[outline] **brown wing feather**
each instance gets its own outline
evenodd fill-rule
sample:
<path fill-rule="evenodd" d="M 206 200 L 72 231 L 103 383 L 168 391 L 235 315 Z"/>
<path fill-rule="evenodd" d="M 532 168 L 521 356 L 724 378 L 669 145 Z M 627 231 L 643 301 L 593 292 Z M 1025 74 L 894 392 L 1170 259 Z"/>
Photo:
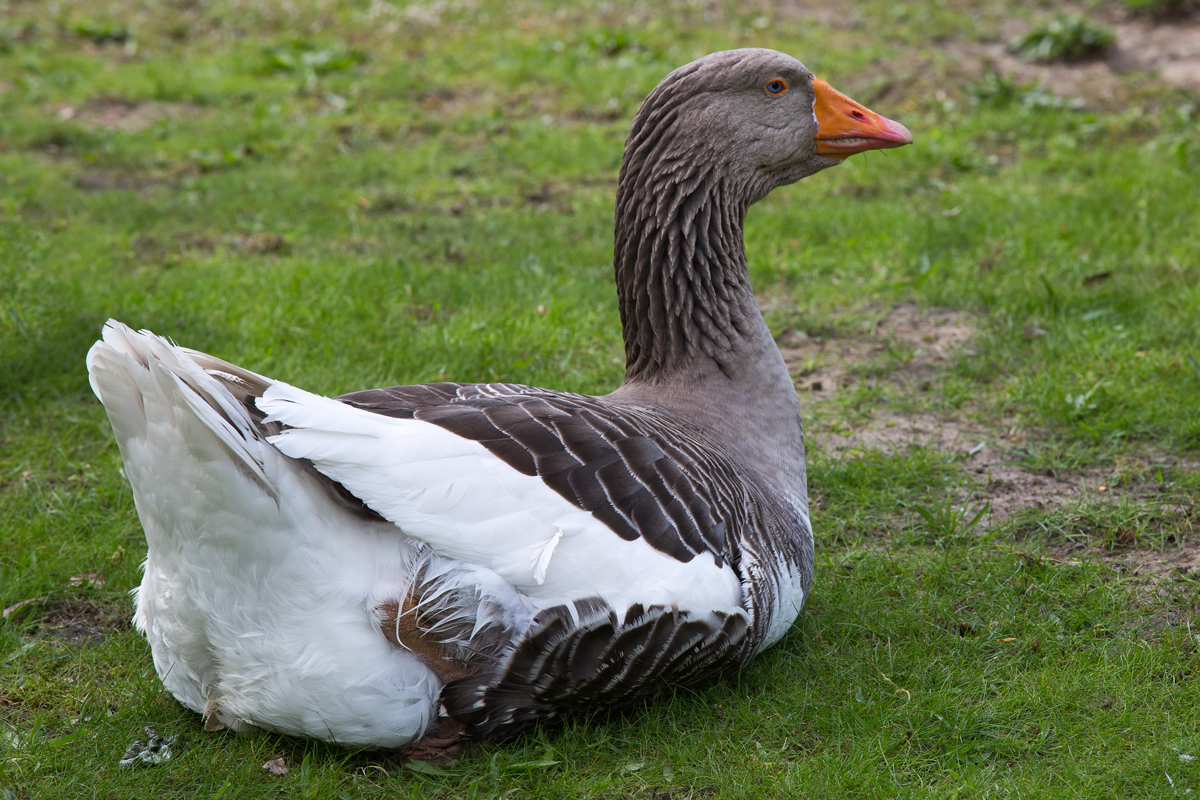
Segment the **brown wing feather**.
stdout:
<path fill-rule="evenodd" d="M 642 538 L 653 547 L 685 563 L 700 553 L 711 553 L 719 563 L 736 562 L 739 546 L 730 536 L 735 531 L 753 539 L 763 532 L 759 496 L 731 457 L 696 428 L 655 410 L 608 404 L 604 399 L 503 384 L 445 384 L 395 387 L 359 392 L 337 398 L 350 405 L 387 416 L 423 420 L 480 443 L 520 473 L 539 476 L 563 498 L 592 514 L 625 540 Z"/>
<path fill-rule="evenodd" d="M 593 598 L 575 602 L 573 612 L 566 604 L 542 611 L 499 669 L 451 681 L 444 686 L 440 700 L 447 715 L 465 725 L 465 738 L 490 738 L 514 735 L 539 719 L 551 719 L 571 710 L 619 709 L 644 701 L 668 685 L 693 685 L 738 670 L 752 654 L 747 616 L 716 613 L 702 617 L 675 608 L 634 606 L 621 618 L 602 601 Z"/>

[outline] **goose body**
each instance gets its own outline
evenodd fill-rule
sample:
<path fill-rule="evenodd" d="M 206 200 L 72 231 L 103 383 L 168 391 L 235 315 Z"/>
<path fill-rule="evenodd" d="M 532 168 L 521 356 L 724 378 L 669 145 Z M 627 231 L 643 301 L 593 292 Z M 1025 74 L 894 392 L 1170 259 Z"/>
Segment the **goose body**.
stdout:
<path fill-rule="evenodd" d="M 908 131 L 839 95 L 788 56 L 763 49 L 716 53 L 671 73 L 647 100 L 631 127 L 618 195 L 615 264 L 627 355 L 626 381 L 611 395 L 593 397 L 507 384 L 437 384 L 391 387 L 326 399 L 110 320 L 87 358 L 91 384 L 109 413 L 149 547 L 133 621 L 148 638 L 157 672 L 168 690 L 213 726 L 256 727 L 358 745 L 437 749 L 462 739 L 499 737 L 576 708 L 625 706 L 671 683 L 690 684 L 736 670 L 784 635 L 805 602 L 813 570 L 800 414 L 790 377 L 754 302 L 746 277 L 742 224 L 747 207 L 772 189 L 833 165 L 851 153 L 908 143 Z"/>

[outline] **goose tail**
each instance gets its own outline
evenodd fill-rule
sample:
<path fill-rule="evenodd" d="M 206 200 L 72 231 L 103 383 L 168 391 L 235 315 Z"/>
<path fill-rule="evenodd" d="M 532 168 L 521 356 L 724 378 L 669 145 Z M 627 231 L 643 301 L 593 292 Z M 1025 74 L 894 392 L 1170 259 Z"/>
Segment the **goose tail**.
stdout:
<path fill-rule="evenodd" d="M 413 570 L 426 554 L 391 524 L 358 510 L 329 491 L 328 481 L 268 443 L 278 424 L 266 423 L 253 401 L 277 382 L 208 355 L 174 345 L 165 338 L 109 320 L 87 358 L 90 383 L 109 415 L 148 544 L 143 579 L 136 595 L 135 626 L 148 637 L 157 672 L 165 687 L 210 724 L 244 731 L 258 726 L 286 733 L 314 735 L 348 744 L 397 746 L 418 738 L 435 716 L 440 681 L 416 657 L 385 640 L 373 615 L 379 603 L 407 594 Z"/>
<path fill-rule="evenodd" d="M 129 444 L 153 435 L 155 427 L 179 430 L 189 417 L 200 421 L 269 494 L 277 497 L 277 490 L 264 471 L 262 449 L 265 445 L 245 399 L 259 395 L 276 381 L 202 353 L 173 345 L 170 341 L 147 330 L 137 332 L 116 320 L 106 322 L 102 339 L 89 350 L 87 362 L 90 386 L 105 407 L 127 465 Z"/>

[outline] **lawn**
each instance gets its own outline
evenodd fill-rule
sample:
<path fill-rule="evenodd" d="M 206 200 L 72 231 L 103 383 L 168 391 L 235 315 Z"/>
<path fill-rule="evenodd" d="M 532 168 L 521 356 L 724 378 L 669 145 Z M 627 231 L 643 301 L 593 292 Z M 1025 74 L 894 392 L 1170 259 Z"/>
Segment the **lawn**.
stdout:
<path fill-rule="evenodd" d="M 988 797 L 1171 797 L 1200 789 L 1200 333 L 1200 65 L 1150 63 L 1147 42 L 1200 36 L 1200 18 L 1134 15 L 1115 0 L 1082 4 L 1086 19 L 1116 31 L 1116 44 L 1091 59 L 1036 65 L 1009 53 L 1008 41 L 1054 19 L 1046 4 L 998 1 L 750 3 L 424 1 L 0 1 L 0 608 L 0 798 L 522 797 L 527 798 Z M 668 696 L 625 716 L 585 718 L 477 749 L 454 765 L 397 764 L 380 754 L 285 737 L 209 733 L 159 685 L 146 644 L 127 622 L 145 545 L 107 419 L 87 385 L 83 357 L 108 316 L 323 394 L 430 380 L 505 381 L 602 394 L 620 383 L 623 362 L 611 263 L 612 204 L 625 130 L 642 97 L 670 70 L 708 51 L 766 46 L 794 54 L 834 86 L 914 131 L 913 147 L 866 155 L 774 194 L 751 211 L 746 230 L 752 282 L 795 377 L 808 431 L 818 562 L 812 599 L 789 635 L 736 679 Z M 147 725 L 188 742 L 170 761 L 150 768 L 117 767 Z M 289 772 L 278 777 L 261 766 L 281 757 Z"/>

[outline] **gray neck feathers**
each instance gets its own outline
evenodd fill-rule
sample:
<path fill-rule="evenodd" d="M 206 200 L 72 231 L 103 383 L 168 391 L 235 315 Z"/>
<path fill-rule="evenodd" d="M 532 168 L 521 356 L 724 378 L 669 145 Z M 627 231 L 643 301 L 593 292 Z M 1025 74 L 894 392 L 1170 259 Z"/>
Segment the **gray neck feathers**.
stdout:
<path fill-rule="evenodd" d="M 735 174 L 725 159 L 691 125 L 676 123 L 684 104 L 665 101 L 674 86 L 664 85 L 652 93 L 636 116 L 626 148 L 617 191 L 614 262 L 626 353 L 626 382 L 655 382 L 689 377 L 689 372 L 710 372 L 712 364 L 729 377 L 745 357 L 743 342 L 761 331 L 763 323 L 748 282 L 743 229 L 748 206 L 771 188 Z"/>

